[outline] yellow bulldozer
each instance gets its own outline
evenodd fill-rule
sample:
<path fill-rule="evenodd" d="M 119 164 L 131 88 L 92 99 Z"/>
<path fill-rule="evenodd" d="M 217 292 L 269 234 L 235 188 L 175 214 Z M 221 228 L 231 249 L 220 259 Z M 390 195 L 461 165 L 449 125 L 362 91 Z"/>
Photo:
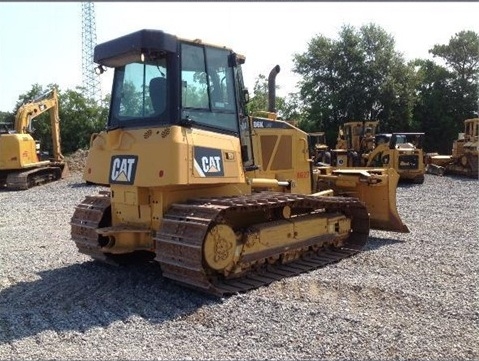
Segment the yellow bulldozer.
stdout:
<path fill-rule="evenodd" d="M 451 155 L 440 155 L 436 153 L 430 153 L 426 154 L 427 171 L 428 173 L 441 175 L 446 174 L 452 174 L 461 175 L 474 178 L 478 178 L 479 159 L 478 157 L 479 143 L 478 139 L 479 133 L 479 118 L 473 118 L 464 120 L 464 132 L 458 134 L 458 138 L 453 142 L 452 153 Z"/>
<path fill-rule="evenodd" d="M 395 169 L 399 175 L 399 179 L 405 181 L 411 181 L 421 185 L 424 181 L 425 168 L 424 161 L 423 145 L 424 133 L 414 132 L 377 133 L 379 121 L 354 121 L 346 123 L 339 129 L 337 143 L 335 149 L 331 150 L 331 164 L 336 167 L 340 168 L 349 167 L 386 167 Z"/>
<path fill-rule="evenodd" d="M 6 126 L 0 129 L 0 187 L 12 190 L 24 190 L 40 184 L 51 182 L 67 176 L 68 168 L 61 151 L 60 138 L 60 125 L 58 99 L 57 90 L 53 89 L 35 99 L 20 106 L 15 116 L 14 129 L 10 129 Z M 44 160 L 40 151 L 40 144 L 31 135 L 33 119 L 48 111 L 49 111 L 53 149 L 53 158 Z"/>
<path fill-rule="evenodd" d="M 264 117 L 247 115 L 248 93 L 244 85 L 241 66 L 246 59 L 229 48 L 180 38 L 159 30 L 141 30 L 95 46 L 94 55 L 100 74 L 107 66 L 115 69 L 107 129 L 92 136 L 84 177 L 86 181 L 110 186 L 98 194 L 87 196 L 76 208 L 71 219 L 71 236 L 80 252 L 107 263 L 136 261 L 157 262 L 161 268 L 163 276 L 204 292 L 220 295 L 235 293 L 262 286 L 285 276 L 294 275 L 337 261 L 361 251 L 368 239 L 370 227 L 399 232 L 409 231 L 398 215 L 396 204 L 397 173 L 389 169 L 337 170 L 313 166 L 307 133 L 284 121 L 278 120 L 274 111 L 274 91 L 270 92 L 270 109 Z M 271 85 L 280 69 L 277 65 L 270 73 Z"/>

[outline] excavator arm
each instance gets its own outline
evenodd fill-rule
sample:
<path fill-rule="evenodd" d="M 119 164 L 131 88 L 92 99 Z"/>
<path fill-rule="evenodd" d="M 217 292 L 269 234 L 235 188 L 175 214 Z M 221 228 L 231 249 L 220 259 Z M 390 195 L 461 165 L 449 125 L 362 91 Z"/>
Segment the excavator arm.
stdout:
<path fill-rule="evenodd" d="M 59 103 L 57 90 L 55 88 L 51 90 L 28 103 L 24 104 L 19 108 L 15 117 L 15 121 L 14 125 L 16 133 L 21 134 L 31 133 L 31 126 L 33 119 L 48 111 L 50 116 L 53 150 L 53 156 L 56 161 L 62 161 L 64 157 L 61 152 L 60 135 Z"/>

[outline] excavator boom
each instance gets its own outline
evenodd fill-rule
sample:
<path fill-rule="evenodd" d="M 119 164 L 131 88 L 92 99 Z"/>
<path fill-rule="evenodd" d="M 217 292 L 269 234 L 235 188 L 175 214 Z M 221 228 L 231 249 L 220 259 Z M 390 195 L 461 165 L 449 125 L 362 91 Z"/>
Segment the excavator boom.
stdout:
<path fill-rule="evenodd" d="M 35 118 L 48 111 L 50 118 L 50 123 L 52 135 L 53 151 L 53 158 L 57 161 L 62 161 L 64 157 L 61 152 L 60 139 L 60 134 L 59 103 L 57 90 L 54 87 L 53 89 L 41 95 L 33 100 L 22 105 L 18 110 L 15 117 L 14 129 L 17 134 L 27 134 L 31 132 L 31 128 L 32 122 Z"/>

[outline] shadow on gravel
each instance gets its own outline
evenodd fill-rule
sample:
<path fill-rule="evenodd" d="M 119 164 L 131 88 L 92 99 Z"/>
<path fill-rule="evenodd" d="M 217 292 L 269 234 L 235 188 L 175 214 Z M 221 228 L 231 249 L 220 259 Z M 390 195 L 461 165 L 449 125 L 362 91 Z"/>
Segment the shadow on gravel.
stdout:
<path fill-rule="evenodd" d="M 73 188 L 92 188 L 95 186 L 90 184 L 89 184 L 85 182 L 79 182 L 75 183 L 72 183 L 68 185 L 68 187 Z"/>
<path fill-rule="evenodd" d="M 478 182 L 479 178 L 469 177 L 457 175 L 453 175 L 449 174 L 442 177 L 449 178 L 451 178 L 449 179 L 467 183 L 470 182 Z"/>
<path fill-rule="evenodd" d="M 68 185 L 68 187 L 73 188 L 90 188 L 94 189 L 98 187 L 109 189 L 109 187 L 105 186 L 103 186 L 91 183 L 83 182 L 75 182 L 77 183 L 72 183 Z"/>
<path fill-rule="evenodd" d="M 19 190 L 15 190 L 4 188 L 0 188 L 0 193 L 15 192 L 19 192 Z"/>
<path fill-rule="evenodd" d="M 402 181 L 397 184 L 398 189 L 399 188 L 410 188 L 423 187 L 423 184 L 417 184 L 410 182 Z"/>
<path fill-rule="evenodd" d="M 368 242 L 366 245 L 363 250 L 364 252 L 369 251 L 375 250 L 383 247 L 388 246 L 399 243 L 403 243 L 406 242 L 401 240 L 388 238 L 368 237 Z"/>
<path fill-rule="evenodd" d="M 176 284 L 162 277 L 159 267 L 153 264 L 136 265 L 125 267 L 110 266 L 92 261 L 38 273 L 41 279 L 30 282 L 22 282 L 0 291 L 0 344 L 36 335 L 47 330 L 59 332 L 66 331 L 75 331 L 83 333 L 95 327 L 107 327 L 117 321 L 128 323 L 128 319 L 133 316 L 140 317 L 152 323 L 160 323 L 188 315 L 196 311 L 199 307 L 210 304 L 221 303 L 221 299 L 198 292 Z"/>

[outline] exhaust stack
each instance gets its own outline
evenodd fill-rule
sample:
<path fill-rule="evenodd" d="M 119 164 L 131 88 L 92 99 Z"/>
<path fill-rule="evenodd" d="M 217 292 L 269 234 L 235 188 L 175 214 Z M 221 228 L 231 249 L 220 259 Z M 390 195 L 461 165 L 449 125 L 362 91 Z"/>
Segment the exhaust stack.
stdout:
<path fill-rule="evenodd" d="M 270 71 L 270 73 L 268 77 L 268 112 L 276 113 L 275 103 L 275 99 L 276 97 L 275 92 L 276 88 L 275 79 L 277 75 L 280 71 L 280 67 L 281 66 L 277 65 Z"/>

